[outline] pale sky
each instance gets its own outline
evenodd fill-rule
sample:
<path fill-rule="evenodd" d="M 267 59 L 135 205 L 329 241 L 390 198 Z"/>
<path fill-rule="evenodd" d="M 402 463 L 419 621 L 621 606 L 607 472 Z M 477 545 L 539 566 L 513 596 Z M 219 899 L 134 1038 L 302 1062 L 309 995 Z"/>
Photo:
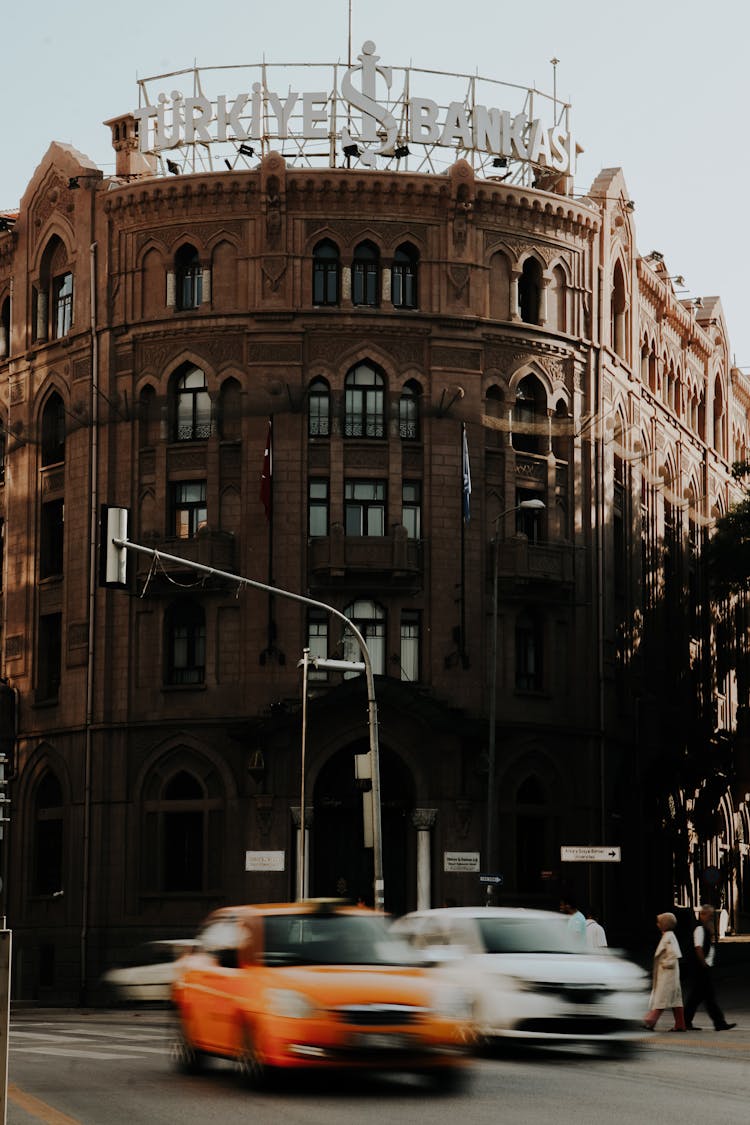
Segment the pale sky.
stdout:
<path fill-rule="evenodd" d="M 557 96 L 572 103 L 573 130 L 584 151 L 578 162 L 575 192 L 584 193 L 602 167 L 622 166 L 635 210 L 638 249 L 662 251 L 670 273 L 685 276 L 685 296 L 721 296 L 736 363 L 750 370 L 750 318 L 746 314 L 745 266 L 750 260 L 750 229 L 745 201 L 750 189 L 750 143 L 746 135 L 750 102 L 750 10 L 738 0 L 631 0 L 626 4 L 593 0 L 352 0 L 352 44 L 355 57 L 365 39 L 373 39 L 385 65 L 472 74 L 553 92 L 551 58 L 557 58 Z M 245 0 L 240 5 L 192 1 L 130 0 L 125 4 L 87 0 L 20 2 L 6 5 L 0 26 L 0 210 L 16 207 L 34 171 L 53 139 L 72 144 L 108 173 L 114 171 L 110 135 L 101 122 L 138 106 L 137 80 L 186 67 L 268 63 L 330 63 L 347 58 L 349 0 Z"/>

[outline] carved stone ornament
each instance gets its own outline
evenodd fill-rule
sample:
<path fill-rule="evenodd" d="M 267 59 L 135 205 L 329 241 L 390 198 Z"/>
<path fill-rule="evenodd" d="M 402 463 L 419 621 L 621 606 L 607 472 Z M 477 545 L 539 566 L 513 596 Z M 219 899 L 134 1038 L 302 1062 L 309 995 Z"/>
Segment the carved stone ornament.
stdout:
<path fill-rule="evenodd" d="M 447 268 L 447 274 L 449 282 L 453 289 L 456 300 L 466 300 L 466 290 L 469 283 L 470 275 L 470 268 L 466 265 L 449 265 Z"/>
<path fill-rule="evenodd" d="M 160 374 L 187 349 L 204 358 L 216 369 L 228 362 L 243 363 L 243 337 L 239 334 L 223 334 L 219 336 L 198 335 L 192 336 L 188 333 L 182 331 L 178 337 L 162 337 L 157 340 L 140 340 L 137 345 L 137 366 L 142 371 L 153 371 Z"/>
<path fill-rule="evenodd" d="M 435 824 L 438 810 L 433 808 L 418 808 L 413 810 L 411 818 L 414 828 L 418 831 L 427 831 L 432 830 Z"/>
<path fill-rule="evenodd" d="M 299 831 L 301 822 L 300 806 L 291 806 L 290 811 L 293 821 L 295 829 Z M 308 831 L 313 827 L 314 813 L 314 808 L 311 806 L 306 806 L 305 815 L 305 827 Z"/>
<path fill-rule="evenodd" d="M 261 263 L 262 270 L 267 286 L 272 292 L 276 292 L 287 267 L 287 258 L 283 255 L 267 255 L 262 258 Z"/>
<path fill-rule="evenodd" d="M 73 197 L 66 181 L 55 172 L 50 177 L 44 185 L 32 208 L 32 220 L 31 227 L 34 244 L 36 244 L 39 232 L 53 213 L 57 212 L 61 213 L 73 211 Z"/>

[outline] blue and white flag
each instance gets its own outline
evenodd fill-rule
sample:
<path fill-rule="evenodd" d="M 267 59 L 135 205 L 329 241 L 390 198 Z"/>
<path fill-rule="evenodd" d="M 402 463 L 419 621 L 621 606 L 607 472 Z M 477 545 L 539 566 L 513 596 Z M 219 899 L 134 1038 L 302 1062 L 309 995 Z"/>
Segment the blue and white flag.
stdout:
<path fill-rule="evenodd" d="M 462 423 L 462 476 L 463 518 L 465 523 L 470 522 L 470 499 L 472 490 L 470 464 L 466 431 L 466 426 Z"/>

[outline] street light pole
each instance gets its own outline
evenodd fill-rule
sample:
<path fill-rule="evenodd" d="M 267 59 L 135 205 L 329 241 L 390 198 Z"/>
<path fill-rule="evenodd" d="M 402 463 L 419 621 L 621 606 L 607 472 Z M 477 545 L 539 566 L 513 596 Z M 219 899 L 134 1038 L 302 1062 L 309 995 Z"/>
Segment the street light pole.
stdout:
<path fill-rule="evenodd" d="M 493 555 L 493 571 L 490 684 L 488 742 L 488 780 L 486 857 L 487 874 L 494 875 L 494 822 L 495 800 L 496 746 L 497 661 L 498 595 L 499 523 L 504 517 L 519 510 L 543 510 L 546 504 L 540 499 L 529 499 L 521 502 L 497 515 L 494 520 Z M 489 880 L 486 885 L 487 906 L 491 906 L 494 886 Z"/>

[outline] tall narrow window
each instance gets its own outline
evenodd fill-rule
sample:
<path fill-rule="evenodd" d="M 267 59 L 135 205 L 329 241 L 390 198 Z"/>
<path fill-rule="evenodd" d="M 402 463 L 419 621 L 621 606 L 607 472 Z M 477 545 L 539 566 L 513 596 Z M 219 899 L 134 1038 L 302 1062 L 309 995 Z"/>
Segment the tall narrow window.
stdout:
<path fill-rule="evenodd" d="M 524 322 L 538 324 L 540 315 L 540 300 L 542 284 L 541 267 L 538 261 L 534 258 L 527 258 L 523 264 L 521 276 L 518 283 L 519 303 L 521 318 Z"/>
<path fill-rule="evenodd" d="M 141 390 L 138 402 L 138 440 L 140 449 L 148 448 L 156 445 L 159 439 L 159 414 L 156 397 L 156 392 L 152 386 L 146 385 Z"/>
<path fill-rule="evenodd" d="M 372 480 L 364 481 L 347 480 L 345 484 L 345 530 L 347 536 L 383 536 L 385 532 L 385 482 Z"/>
<path fill-rule="evenodd" d="M 41 507 L 40 529 L 39 578 L 43 579 L 62 576 L 63 572 L 64 520 L 64 503 L 62 499 L 45 502 Z"/>
<path fill-rule="evenodd" d="M 56 393 L 52 393 L 48 399 L 43 411 L 41 421 L 41 463 L 43 467 L 64 462 L 65 456 L 65 413 L 62 398 Z"/>
<path fill-rule="evenodd" d="M 165 784 L 162 795 L 164 806 L 162 821 L 162 889 L 166 892 L 179 892 L 198 891 L 203 890 L 205 794 L 202 784 L 190 773 L 184 770 L 174 776 Z"/>
<path fill-rule="evenodd" d="M 417 309 L 418 297 L 417 277 L 419 254 L 415 247 L 407 242 L 396 249 L 392 263 L 391 282 L 391 299 L 394 307 L 406 309 Z"/>
<path fill-rule="evenodd" d="M 400 658 L 401 680 L 411 682 L 417 682 L 420 677 L 420 616 L 418 611 L 404 610 L 401 615 L 400 630 Z"/>
<path fill-rule="evenodd" d="M 58 613 L 51 613 L 40 616 L 38 632 L 37 663 L 37 684 L 36 699 L 41 702 L 49 702 L 57 700 L 61 681 L 62 649 L 62 615 Z"/>
<path fill-rule="evenodd" d="M 548 439 L 548 424 L 546 408 L 546 394 L 539 380 L 534 375 L 529 375 L 519 381 L 513 412 L 513 427 L 512 440 L 513 448 L 519 451 L 530 453 L 542 453 L 546 450 Z"/>
<path fill-rule="evenodd" d="M 47 772 L 37 787 L 34 802 L 33 886 L 34 895 L 51 896 L 63 891 L 63 819 L 64 805 L 61 787 L 57 778 L 51 772 Z"/>
<path fill-rule="evenodd" d="M 174 382 L 175 400 L 175 427 L 174 438 L 178 441 L 206 441 L 211 435 L 211 400 L 208 393 L 205 373 L 200 369 L 192 365 L 186 365 Z"/>
<path fill-rule="evenodd" d="M 329 493 L 328 479 L 312 478 L 309 482 L 308 535 L 312 538 L 317 537 L 324 537 L 328 535 Z"/>
<path fill-rule="evenodd" d="M 352 266 L 352 303 L 357 306 L 363 306 L 376 307 L 379 303 L 379 253 L 376 246 L 369 242 L 362 242 L 355 248 Z"/>
<path fill-rule="evenodd" d="M 330 394 L 327 382 L 321 378 L 317 378 L 310 384 L 308 396 L 308 436 L 313 437 L 330 437 Z"/>
<path fill-rule="evenodd" d="M 371 600 L 361 599 L 349 604 L 343 612 L 355 625 L 364 638 L 375 674 L 385 674 L 386 619 L 383 607 Z M 355 637 L 350 632 L 345 630 L 343 638 L 344 659 L 361 662 L 361 651 Z M 345 679 L 358 673 L 345 673 Z"/>
<path fill-rule="evenodd" d="M 4 430 L 0 428 L 0 485 L 5 484 L 5 470 L 6 448 L 6 439 Z M 0 426 L 1 428 L 4 424 L 0 417 Z"/>
<path fill-rule="evenodd" d="M 9 297 L 6 297 L 0 306 L 0 361 L 6 359 L 11 353 L 11 302 Z"/>
<path fill-rule="evenodd" d="M 308 616 L 308 625 L 307 646 L 310 651 L 310 656 L 324 659 L 328 658 L 328 637 L 329 621 L 328 614 L 321 610 L 311 609 Z M 314 667 L 310 667 L 308 673 L 309 678 L 319 680 L 327 678 L 327 673 L 325 669 L 316 670 Z"/>
<path fill-rule="evenodd" d="M 221 386 L 219 411 L 220 423 L 220 434 L 223 441 L 238 441 L 242 435 L 242 399 L 240 383 L 235 378 L 227 378 Z"/>
<path fill-rule="evenodd" d="M 206 495 L 206 481 L 201 481 L 182 482 L 173 482 L 171 486 L 172 496 L 172 532 L 178 539 L 192 539 L 206 526 L 207 520 Z"/>
<path fill-rule="evenodd" d="M 406 530 L 409 539 L 417 540 L 421 538 L 421 481 L 403 481 L 402 486 L 402 523 Z"/>
<path fill-rule="evenodd" d="M 360 364 L 347 374 L 345 385 L 345 437 L 383 438 L 385 432 L 384 409 L 384 381 L 381 375 L 367 364 Z"/>
<path fill-rule="evenodd" d="M 334 306 L 339 304 L 340 296 L 340 262 L 338 246 L 330 240 L 326 239 L 318 243 L 313 250 L 313 303 L 318 306 Z"/>
<path fill-rule="evenodd" d="M 543 683 L 542 676 L 543 666 L 542 633 L 537 616 L 530 613 L 522 613 L 517 619 L 515 631 L 516 665 L 515 683 L 517 690 L 525 692 L 537 692 L 542 690 Z"/>
<path fill-rule="evenodd" d="M 409 380 L 403 387 L 399 401 L 399 434 L 402 440 L 416 441 L 420 438 L 419 423 L 419 399 L 420 389 L 418 385 Z"/>
<path fill-rule="evenodd" d="M 627 338 L 626 325 L 627 297 L 624 277 L 622 267 L 618 260 L 614 269 L 611 294 L 611 326 L 612 348 L 623 359 L 627 358 L 626 342 Z"/>
<path fill-rule="evenodd" d="M 201 685 L 205 679 L 205 615 L 202 607 L 191 601 L 186 600 L 171 604 L 166 613 L 166 647 L 167 655 L 166 682 L 170 685 Z"/>
<path fill-rule="evenodd" d="M 176 307 L 180 310 L 184 311 L 198 308 L 202 300 L 202 268 L 196 247 L 186 243 L 178 251 L 175 257 Z"/>
<path fill-rule="evenodd" d="M 53 325 L 55 338 L 60 338 L 68 334 L 72 328 L 73 318 L 73 275 L 68 272 L 54 279 L 53 284 Z"/>

